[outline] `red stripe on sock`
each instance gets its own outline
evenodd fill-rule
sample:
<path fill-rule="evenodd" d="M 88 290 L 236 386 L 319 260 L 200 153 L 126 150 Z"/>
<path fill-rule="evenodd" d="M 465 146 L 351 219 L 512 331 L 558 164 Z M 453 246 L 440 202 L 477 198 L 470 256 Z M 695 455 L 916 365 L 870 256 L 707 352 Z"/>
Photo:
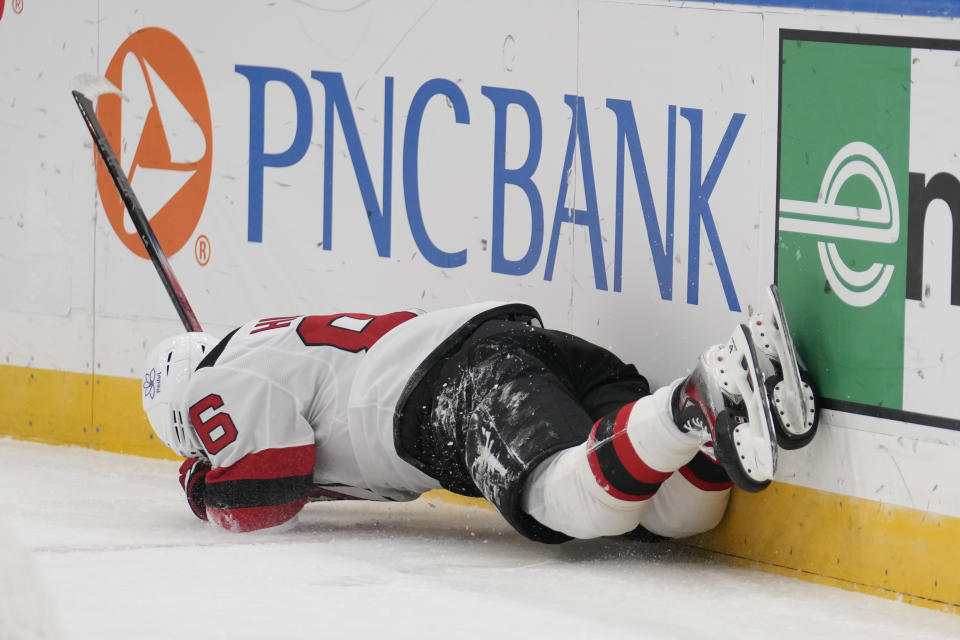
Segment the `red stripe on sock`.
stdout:
<path fill-rule="evenodd" d="M 637 480 L 646 483 L 660 483 L 664 481 L 671 475 L 672 471 L 665 472 L 652 468 L 642 460 L 628 437 L 627 426 L 634 404 L 632 403 L 620 409 L 616 418 L 613 436 L 613 445 L 617 455 L 626 470 Z"/>
<path fill-rule="evenodd" d="M 691 484 L 700 490 L 709 492 L 722 491 L 730 488 L 732 485 L 732 481 L 711 482 L 698 478 L 687 465 L 678 470 L 682 476 Z"/>
<path fill-rule="evenodd" d="M 623 501 L 636 502 L 648 500 L 654 494 L 637 495 L 624 493 L 618 490 L 611 485 L 604 475 L 597 457 L 596 452 L 597 445 L 596 438 L 596 432 L 599 422 L 594 424 L 587 442 L 587 457 L 589 466 L 598 485 L 607 493 L 613 497 Z"/>

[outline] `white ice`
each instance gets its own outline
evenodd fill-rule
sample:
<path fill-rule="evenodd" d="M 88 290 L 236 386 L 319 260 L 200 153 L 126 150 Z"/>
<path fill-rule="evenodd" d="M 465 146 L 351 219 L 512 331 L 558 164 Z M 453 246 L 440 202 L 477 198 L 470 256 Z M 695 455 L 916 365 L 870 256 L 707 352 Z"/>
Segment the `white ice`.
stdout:
<path fill-rule="evenodd" d="M 230 534 L 197 521 L 187 509 L 176 478 L 178 464 L 75 448 L 54 447 L 0 439 L 0 540 L 0 639 L 43 637 L 28 628 L 55 626 L 61 638 L 230 638 L 391 638 L 550 638 L 736 638 L 743 640 L 777 638 L 960 638 L 960 617 L 867 595 L 735 567 L 702 557 L 676 545 L 649 545 L 623 540 L 578 541 L 557 546 L 539 545 L 519 537 L 493 511 L 422 499 L 409 504 L 321 503 L 308 505 L 294 529 L 266 534 Z M 16 612 L 41 611 L 25 618 L 2 606 L 17 602 Z"/>

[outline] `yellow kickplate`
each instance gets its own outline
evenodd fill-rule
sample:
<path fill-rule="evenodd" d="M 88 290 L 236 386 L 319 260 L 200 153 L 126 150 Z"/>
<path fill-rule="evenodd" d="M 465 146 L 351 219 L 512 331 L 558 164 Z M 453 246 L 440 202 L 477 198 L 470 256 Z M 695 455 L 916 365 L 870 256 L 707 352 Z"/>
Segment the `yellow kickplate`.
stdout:
<path fill-rule="evenodd" d="M 719 527 L 689 541 L 695 546 L 752 562 L 763 563 L 785 575 L 802 572 L 804 578 L 891 597 L 902 595 L 904 600 L 957 613 L 960 608 L 960 519 L 825 492 L 797 486 L 775 483 L 761 493 L 734 492 L 727 514 Z"/>
<path fill-rule="evenodd" d="M 92 393 L 90 375 L 29 368 L 2 366 L 0 370 L 0 434 L 44 443 L 89 445 L 91 441 Z"/>
<path fill-rule="evenodd" d="M 148 457 L 170 459 L 181 459 L 156 438 L 142 409 L 142 381 L 134 379 L 104 376 L 94 376 L 93 411 L 94 435 L 93 448 Z"/>
<path fill-rule="evenodd" d="M 0 366 L 0 434 L 21 439 L 53 444 L 82 446 L 116 452 L 159 458 L 176 459 L 175 455 L 156 439 L 141 408 L 141 382 L 134 379 L 21 367 Z"/>
<path fill-rule="evenodd" d="M 718 554 L 734 563 L 948 611 L 960 614 L 960 519 L 775 482 L 758 495 L 735 491 L 723 522 L 714 530 L 682 542 Z M 0 365 L 0 435 L 53 444 L 73 445 L 156 458 L 178 459 L 155 438 L 141 409 L 141 381 L 134 379 Z M 447 492 L 434 492 L 438 498 L 461 505 L 489 507 L 484 500 L 459 497 Z"/>

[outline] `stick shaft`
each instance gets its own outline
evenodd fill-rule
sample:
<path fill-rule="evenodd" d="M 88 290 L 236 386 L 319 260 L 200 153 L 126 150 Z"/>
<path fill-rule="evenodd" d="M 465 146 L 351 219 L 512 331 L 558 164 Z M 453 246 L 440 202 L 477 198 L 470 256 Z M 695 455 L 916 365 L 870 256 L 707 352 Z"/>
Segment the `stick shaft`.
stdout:
<path fill-rule="evenodd" d="M 98 151 L 131 218 L 141 240 L 184 326 L 187 331 L 202 331 L 201 327 L 140 204 L 98 120 L 91 100 L 75 89 L 72 93 Z"/>

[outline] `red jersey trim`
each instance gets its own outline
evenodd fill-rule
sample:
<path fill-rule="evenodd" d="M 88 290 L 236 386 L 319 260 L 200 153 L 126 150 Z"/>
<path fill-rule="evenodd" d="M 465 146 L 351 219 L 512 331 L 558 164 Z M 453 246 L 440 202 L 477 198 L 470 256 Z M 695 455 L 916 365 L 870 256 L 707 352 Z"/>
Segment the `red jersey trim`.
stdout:
<path fill-rule="evenodd" d="M 312 475 L 316 452 L 313 444 L 299 446 L 269 449 L 246 455 L 231 466 L 212 469 L 207 475 L 207 484 L 240 480 L 281 478 L 295 476 Z"/>

